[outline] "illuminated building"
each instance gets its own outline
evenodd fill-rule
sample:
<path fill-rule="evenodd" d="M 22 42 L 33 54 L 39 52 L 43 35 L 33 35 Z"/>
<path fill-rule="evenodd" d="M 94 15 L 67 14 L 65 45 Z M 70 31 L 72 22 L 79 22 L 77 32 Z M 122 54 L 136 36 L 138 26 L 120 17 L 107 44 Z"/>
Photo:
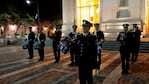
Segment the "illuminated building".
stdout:
<path fill-rule="evenodd" d="M 118 32 L 122 31 L 123 27 L 121 25 L 126 23 L 130 25 L 129 27 L 130 29 L 132 28 L 132 24 L 138 24 L 139 28 L 144 32 L 141 33 L 145 36 L 149 36 L 149 0 L 62 0 L 63 2 L 63 31 L 66 35 L 72 30 L 71 26 L 74 24 L 78 25 L 78 32 L 81 32 L 81 28 L 82 20 L 85 19 L 90 21 L 93 23 L 100 23 L 101 30 L 103 30 L 106 37 L 112 38 L 117 36 Z M 94 31 L 94 27 L 92 27 L 90 32 Z"/>

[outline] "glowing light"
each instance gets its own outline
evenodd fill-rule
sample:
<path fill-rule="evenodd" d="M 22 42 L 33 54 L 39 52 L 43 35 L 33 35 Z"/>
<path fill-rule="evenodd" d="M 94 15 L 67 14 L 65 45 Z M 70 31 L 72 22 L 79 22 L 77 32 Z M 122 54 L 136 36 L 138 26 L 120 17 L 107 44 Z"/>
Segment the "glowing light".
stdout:
<path fill-rule="evenodd" d="M 56 28 L 54 26 L 53 30 L 56 31 Z"/>
<path fill-rule="evenodd" d="M 36 32 L 38 27 L 37 26 L 33 26 L 32 29 L 33 32 Z"/>
<path fill-rule="evenodd" d="M 4 30 L 4 26 L 2 26 L 0 27 L 3 32 Z"/>
<path fill-rule="evenodd" d="M 94 9 L 93 5 L 94 5 L 92 1 L 90 4 L 90 17 L 93 17 L 94 15 Z"/>
<path fill-rule="evenodd" d="M 15 31 L 17 29 L 17 25 L 11 25 L 10 23 L 9 27 L 11 31 Z"/>
<path fill-rule="evenodd" d="M 55 30 L 53 29 L 49 29 L 50 36 L 53 36 L 55 34 Z"/>
<path fill-rule="evenodd" d="M 49 27 L 43 27 L 43 28 L 45 32 L 48 28 Z"/>
<path fill-rule="evenodd" d="M 93 6 L 95 4 L 92 2 L 90 2 L 90 6 Z"/>
<path fill-rule="evenodd" d="M 26 0 L 26 1 L 26 3 L 29 4 L 32 2 L 28 0 Z"/>
<path fill-rule="evenodd" d="M 99 14 L 100 12 L 99 6 L 96 10 L 96 13 Z"/>

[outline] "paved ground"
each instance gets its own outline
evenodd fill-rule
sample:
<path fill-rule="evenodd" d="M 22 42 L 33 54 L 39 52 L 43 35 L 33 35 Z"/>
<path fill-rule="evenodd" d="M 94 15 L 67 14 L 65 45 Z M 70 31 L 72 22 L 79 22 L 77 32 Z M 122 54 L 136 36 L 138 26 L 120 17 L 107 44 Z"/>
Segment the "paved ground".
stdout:
<path fill-rule="evenodd" d="M 27 50 L 23 50 L 20 46 L 9 46 L 5 47 L 1 47 L 0 50 L 0 60 L 1 58 L 0 65 L 0 84 L 79 84 L 78 75 L 77 70 L 79 69 L 75 66 L 69 66 L 70 60 L 69 52 L 68 54 L 61 54 L 61 60 L 59 64 L 54 64 L 53 62 L 55 61 L 54 58 L 52 51 L 50 47 L 46 47 L 45 50 L 46 55 L 45 56 L 45 60 L 42 62 L 38 62 L 39 57 L 37 51 L 35 51 L 34 58 L 33 60 L 26 59 L 28 56 Z M 149 84 L 149 57 L 148 53 L 140 53 L 139 56 L 138 60 L 136 63 L 130 64 L 130 68 L 129 73 L 131 74 L 124 74 L 126 75 L 121 74 L 121 63 L 120 59 L 119 52 L 115 51 L 103 51 L 102 56 L 102 62 L 101 69 L 99 73 L 96 73 L 96 70 L 94 70 L 94 84 Z"/>

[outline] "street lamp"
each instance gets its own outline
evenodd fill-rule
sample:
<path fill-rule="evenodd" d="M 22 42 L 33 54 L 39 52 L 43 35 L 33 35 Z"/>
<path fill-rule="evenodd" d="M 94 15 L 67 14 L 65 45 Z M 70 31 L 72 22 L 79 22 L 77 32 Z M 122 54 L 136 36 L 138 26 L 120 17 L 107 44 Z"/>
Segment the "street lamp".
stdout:
<path fill-rule="evenodd" d="M 28 4 L 32 3 L 28 0 L 26 0 L 26 3 Z"/>
<path fill-rule="evenodd" d="M 35 3 L 37 8 L 37 15 L 34 17 L 37 17 L 38 25 L 38 33 L 40 30 L 40 24 L 39 11 L 39 3 L 36 1 L 34 1 L 26 0 L 27 5 L 28 4 Z"/>

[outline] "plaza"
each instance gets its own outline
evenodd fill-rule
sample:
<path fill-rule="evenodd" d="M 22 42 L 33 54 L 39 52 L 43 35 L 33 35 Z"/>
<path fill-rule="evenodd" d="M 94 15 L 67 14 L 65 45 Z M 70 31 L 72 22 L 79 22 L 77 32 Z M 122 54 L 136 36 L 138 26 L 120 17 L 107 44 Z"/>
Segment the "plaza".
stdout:
<path fill-rule="evenodd" d="M 55 61 L 54 58 L 53 52 L 51 47 L 46 47 L 45 50 L 45 60 L 41 62 L 38 62 L 39 56 L 36 50 L 34 52 L 34 58 L 30 60 L 25 58 L 29 57 L 28 56 L 28 54 L 27 50 L 23 50 L 21 46 L 8 46 L 4 47 L 0 47 L 0 58 L 1 59 L 0 64 L 0 84 L 79 84 L 78 73 L 78 68 L 75 66 L 69 66 L 70 61 L 70 57 L 69 53 L 65 54 L 61 53 L 60 63 L 56 64 L 52 63 Z M 130 64 L 130 67 L 129 74 L 121 74 L 121 62 L 120 58 L 119 51 L 113 51 L 103 50 L 102 53 L 102 61 L 101 68 L 99 72 L 100 73 L 96 73 L 96 70 L 94 70 L 94 84 L 148 84 L 149 82 L 149 67 L 148 69 L 149 63 L 149 58 L 148 53 L 139 53 L 139 57 L 136 63 Z"/>

